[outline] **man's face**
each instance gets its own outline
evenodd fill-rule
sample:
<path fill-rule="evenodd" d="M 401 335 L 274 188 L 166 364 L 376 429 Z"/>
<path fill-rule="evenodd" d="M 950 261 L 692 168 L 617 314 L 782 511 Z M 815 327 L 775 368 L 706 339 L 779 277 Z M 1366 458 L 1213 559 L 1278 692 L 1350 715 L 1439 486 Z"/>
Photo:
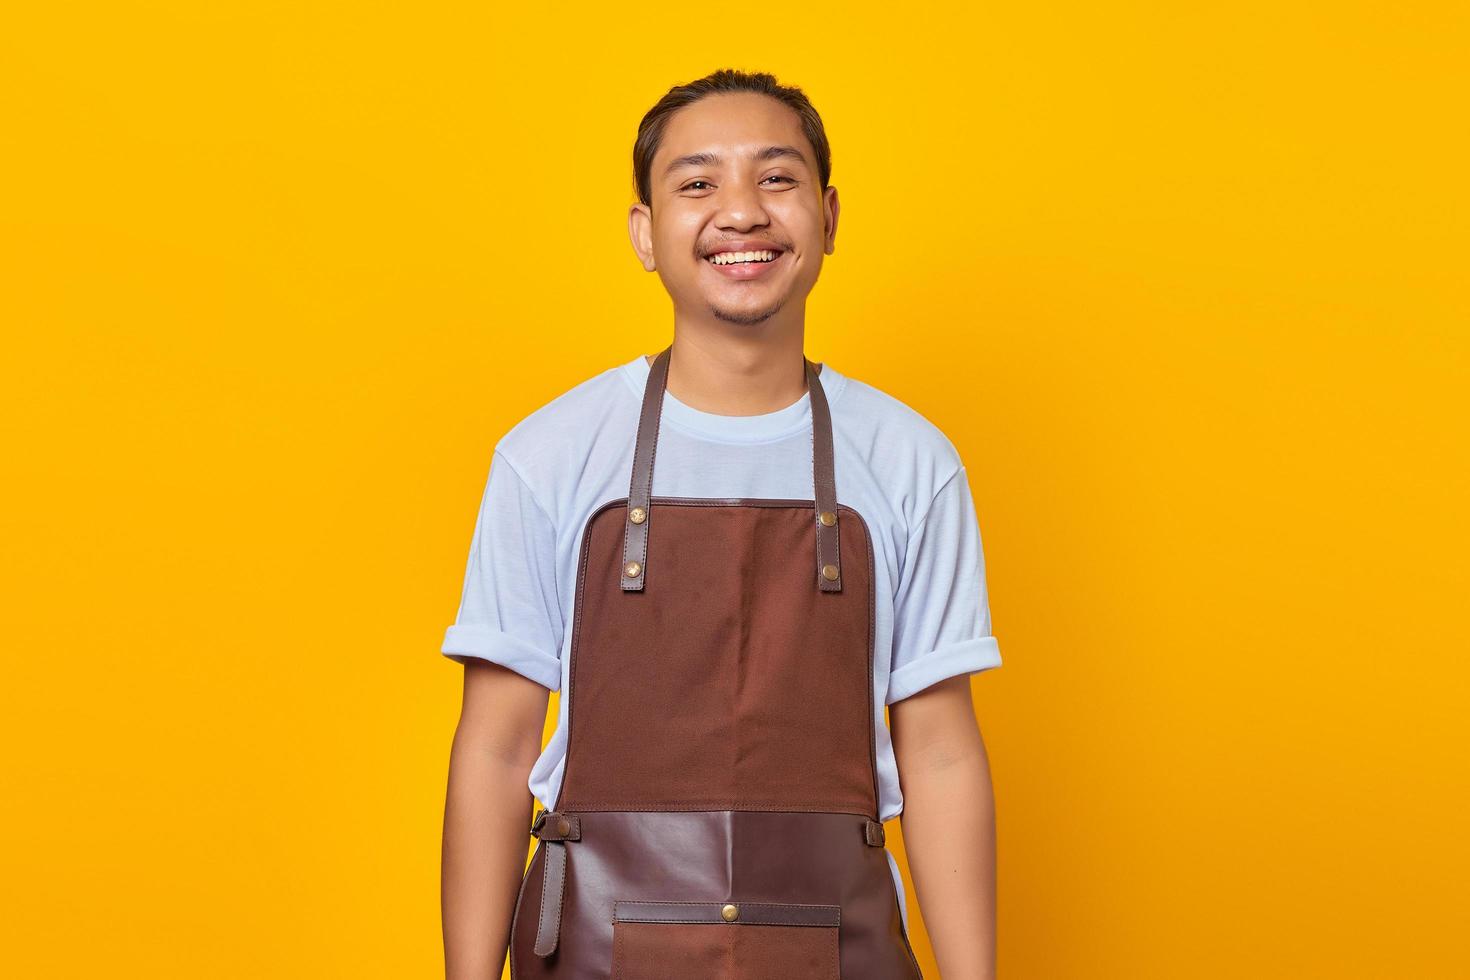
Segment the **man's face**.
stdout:
<path fill-rule="evenodd" d="M 671 116 L 650 169 L 652 209 L 636 203 L 630 213 L 630 235 L 646 269 L 656 270 L 678 309 L 746 326 L 762 323 L 793 301 L 799 306 L 816 283 L 824 254 L 833 252 L 838 205 L 835 186 L 822 190 L 814 153 L 796 112 L 773 98 L 752 93 L 731 93 L 706 97 Z"/>

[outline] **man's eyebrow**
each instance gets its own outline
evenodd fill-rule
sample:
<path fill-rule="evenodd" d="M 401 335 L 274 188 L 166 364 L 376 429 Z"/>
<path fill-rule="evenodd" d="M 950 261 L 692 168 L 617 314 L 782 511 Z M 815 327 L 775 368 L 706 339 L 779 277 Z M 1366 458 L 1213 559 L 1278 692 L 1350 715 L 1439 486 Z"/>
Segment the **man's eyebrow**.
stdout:
<path fill-rule="evenodd" d="M 666 176 L 681 168 L 690 167 L 718 166 L 723 160 L 719 155 L 711 152 L 698 152 L 678 157 L 671 161 L 665 171 Z M 790 145 L 772 145 L 763 148 L 751 156 L 753 160 L 760 161 L 787 158 L 803 163 L 807 163 L 805 156 L 798 148 Z"/>

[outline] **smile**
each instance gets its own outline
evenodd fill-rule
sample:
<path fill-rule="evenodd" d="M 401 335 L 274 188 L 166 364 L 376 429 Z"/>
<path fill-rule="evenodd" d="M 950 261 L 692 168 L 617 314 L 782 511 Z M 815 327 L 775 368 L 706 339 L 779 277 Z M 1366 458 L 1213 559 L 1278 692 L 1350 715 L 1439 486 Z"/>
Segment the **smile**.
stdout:
<path fill-rule="evenodd" d="M 721 278 L 728 281 L 758 281 L 777 274 L 772 270 L 785 265 L 782 258 L 787 254 L 784 250 L 721 251 L 707 257 L 704 261 L 712 267 Z"/>
<path fill-rule="evenodd" d="M 717 265 L 727 265 L 751 263 L 763 263 L 773 261 L 782 253 L 774 251 L 764 250 L 762 251 L 721 252 L 708 257 L 707 261 Z"/>

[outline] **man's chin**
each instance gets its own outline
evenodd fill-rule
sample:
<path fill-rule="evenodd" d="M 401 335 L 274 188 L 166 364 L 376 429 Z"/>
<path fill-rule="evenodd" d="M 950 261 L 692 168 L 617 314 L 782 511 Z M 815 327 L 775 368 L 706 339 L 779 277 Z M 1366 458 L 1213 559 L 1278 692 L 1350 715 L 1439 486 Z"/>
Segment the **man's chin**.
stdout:
<path fill-rule="evenodd" d="M 781 310 L 785 302 L 778 302 L 773 305 L 758 307 L 731 307 L 713 303 L 708 306 L 712 317 L 724 322 L 743 325 L 757 325 L 767 320 Z"/>

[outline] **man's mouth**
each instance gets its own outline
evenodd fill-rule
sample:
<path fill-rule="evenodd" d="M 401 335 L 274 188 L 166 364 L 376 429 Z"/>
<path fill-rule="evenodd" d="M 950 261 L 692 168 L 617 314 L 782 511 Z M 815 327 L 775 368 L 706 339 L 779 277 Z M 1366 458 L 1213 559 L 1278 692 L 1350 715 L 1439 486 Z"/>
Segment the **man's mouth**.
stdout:
<path fill-rule="evenodd" d="M 717 266 L 772 262 L 782 254 L 780 251 L 765 250 L 749 251 L 719 252 L 707 257 L 706 261 Z"/>

